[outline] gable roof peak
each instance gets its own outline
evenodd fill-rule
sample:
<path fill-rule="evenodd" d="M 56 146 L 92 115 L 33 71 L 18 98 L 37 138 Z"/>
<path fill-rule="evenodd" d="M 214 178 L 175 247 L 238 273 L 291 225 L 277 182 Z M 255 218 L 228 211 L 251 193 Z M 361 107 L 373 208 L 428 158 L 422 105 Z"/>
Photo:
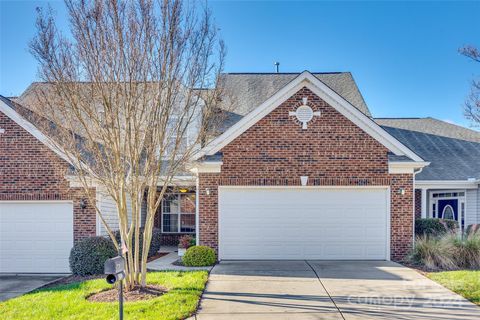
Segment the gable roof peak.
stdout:
<path fill-rule="evenodd" d="M 258 105 L 250 112 L 199 152 L 195 158 L 197 160 L 205 156 L 214 154 L 220 151 L 227 145 L 260 120 L 276 108 L 282 103 L 302 88 L 306 87 L 318 96 L 365 132 L 378 141 L 396 155 L 399 156 L 405 155 L 415 162 L 423 162 L 423 159 L 382 128 L 368 116 L 359 110 L 346 99 L 308 71 L 304 71 L 299 75 L 291 80 L 279 90 L 260 105 Z"/>

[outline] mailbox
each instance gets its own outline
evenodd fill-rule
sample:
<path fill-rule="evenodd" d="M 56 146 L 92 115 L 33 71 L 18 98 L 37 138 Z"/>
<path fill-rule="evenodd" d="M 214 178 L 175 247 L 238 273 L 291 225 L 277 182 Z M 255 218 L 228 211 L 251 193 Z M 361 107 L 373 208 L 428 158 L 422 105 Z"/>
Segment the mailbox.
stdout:
<path fill-rule="evenodd" d="M 125 260 L 122 256 L 118 256 L 107 260 L 104 265 L 104 273 L 107 275 L 106 280 L 109 284 L 113 284 L 125 278 Z"/>

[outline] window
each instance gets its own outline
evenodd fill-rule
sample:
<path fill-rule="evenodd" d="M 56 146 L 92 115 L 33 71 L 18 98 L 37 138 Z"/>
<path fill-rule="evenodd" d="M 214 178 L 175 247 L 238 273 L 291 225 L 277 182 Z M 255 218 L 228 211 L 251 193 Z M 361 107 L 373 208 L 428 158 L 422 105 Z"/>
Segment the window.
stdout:
<path fill-rule="evenodd" d="M 195 233 L 195 194 L 191 193 L 180 193 L 178 194 L 167 194 L 162 201 L 162 232 L 169 233 Z"/>
<path fill-rule="evenodd" d="M 454 213 L 454 211 L 451 205 L 446 205 L 443 211 L 442 216 L 443 219 L 448 219 L 455 220 Z"/>

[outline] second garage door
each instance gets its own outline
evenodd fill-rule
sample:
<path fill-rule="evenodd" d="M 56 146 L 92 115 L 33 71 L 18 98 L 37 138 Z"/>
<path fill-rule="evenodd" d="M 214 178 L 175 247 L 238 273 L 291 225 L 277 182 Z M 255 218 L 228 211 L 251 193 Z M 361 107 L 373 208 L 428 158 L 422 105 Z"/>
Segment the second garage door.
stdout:
<path fill-rule="evenodd" d="M 72 202 L 52 201 L 35 202 L 0 202 L 0 272 L 13 273 L 70 273 L 68 260 L 70 251 L 73 245 L 73 206 Z"/>
<path fill-rule="evenodd" d="M 360 259 L 379 260 L 388 259 L 389 251 L 389 197 L 387 188 L 294 188 L 278 188 L 274 187 L 256 188 L 220 187 L 219 194 L 219 259 L 311 259 L 354 260 Z"/>

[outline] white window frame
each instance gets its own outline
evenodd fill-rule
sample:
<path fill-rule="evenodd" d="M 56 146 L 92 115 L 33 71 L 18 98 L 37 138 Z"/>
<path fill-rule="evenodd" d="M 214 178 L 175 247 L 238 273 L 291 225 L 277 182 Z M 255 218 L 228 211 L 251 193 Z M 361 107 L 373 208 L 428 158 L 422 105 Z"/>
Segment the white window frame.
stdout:
<path fill-rule="evenodd" d="M 194 213 L 181 212 L 181 195 L 192 194 L 196 196 L 196 193 L 184 193 L 176 192 L 174 193 L 170 193 L 166 194 L 167 197 L 174 196 L 176 196 L 179 204 L 178 207 L 178 212 L 174 213 L 165 213 L 164 210 L 164 202 L 167 198 L 162 199 L 161 208 L 161 215 L 160 219 L 161 225 L 161 233 L 168 234 L 193 234 L 195 233 L 197 221 L 196 220 L 196 208 Z M 177 226 L 177 231 L 164 231 L 164 227 L 163 218 L 164 214 L 171 215 L 177 215 L 178 219 Z M 193 232 L 189 232 L 181 231 L 181 216 L 184 215 L 193 215 L 195 218 L 195 223 L 194 230 Z M 196 207 L 197 203 L 195 201 L 195 209 Z"/>

